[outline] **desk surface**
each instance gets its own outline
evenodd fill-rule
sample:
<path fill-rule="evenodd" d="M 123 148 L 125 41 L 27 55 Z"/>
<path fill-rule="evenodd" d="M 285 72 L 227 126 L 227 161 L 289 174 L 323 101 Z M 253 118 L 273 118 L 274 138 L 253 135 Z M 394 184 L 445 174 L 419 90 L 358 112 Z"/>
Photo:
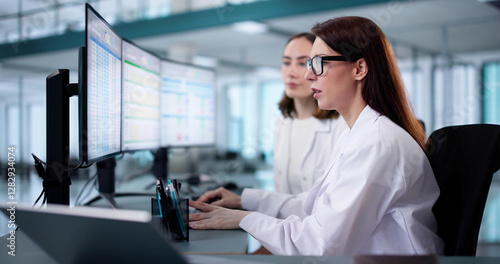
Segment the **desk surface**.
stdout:
<path fill-rule="evenodd" d="M 197 255 L 186 256 L 189 263 L 206 263 L 229 264 L 276 263 L 274 264 L 304 264 L 308 263 L 315 264 L 374 264 L 499 264 L 500 258 L 482 257 L 448 257 L 426 256 L 346 256 L 342 257 L 338 256 L 328 256 L 324 257 L 318 256 L 284 256 L 262 255 L 249 255 L 239 256 L 229 255 L 219 256 Z"/>
<path fill-rule="evenodd" d="M 27 236 L 23 232 L 19 231 L 16 234 L 16 247 L 15 256 L 8 255 L 8 251 L 10 250 L 7 246 L 7 241 L 6 236 L 0 237 L 0 263 L 4 264 L 13 263 L 39 263 L 41 264 L 56 263 L 54 259 L 51 257 L 36 244 Z"/>
<path fill-rule="evenodd" d="M 411 257 L 389 256 L 367 256 L 339 257 L 331 256 L 327 257 L 305 256 L 288 256 L 256 255 L 189 255 L 185 256 L 189 263 L 198 263 L 237 264 L 264 263 L 293 264 L 316 263 L 355 264 L 397 264 L 401 263 L 410 264 L 423 263 L 430 264 L 434 263 L 449 264 L 495 264 L 499 263 L 500 258 L 477 257 L 443 257 L 429 256 Z M 17 247 L 16 256 L 13 257 L 7 254 L 6 237 L 0 237 L 0 263 L 4 264 L 17 263 L 32 263 L 49 264 L 56 263 L 53 259 L 44 252 L 25 235 L 21 232 L 16 232 Z M 139 255 L 145 252 L 138 252 Z"/>
<path fill-rule="evenodd" d="M 246 254 L 247 248 L 248 234 L 242 230 L 190 230 L 190 242 L 177 242 L 173 244 L 182 254 L 234 254 L 239 255 Z"/>
<path fill-rule="evenodd" d="M 173 242 L 174 247 L 182 254 L 186 255 L 191 254 L 222 255 L 242 255 L 246 254 L 248 234 L 241 230 L 190 230 L 190 242 Z M 20 229 L 16 234 L 16 256 L 13 257 L 7 254 L 8 250 L 7 245 L 7 236 L 0 237 L 0 263 L 56 263 L 55 260 L 46 253 L 23 232 Z"/>
<path fill-rule="evenodd" d="M 248 246 L 248 234 L 242 230 L 197 230 L 189 229 L 190 242 L 180 241 L 178 242 L 174 241 L 173 244 L 181 253 L 186 254 L 246 254 Z M 136 196 L 132 197 L 122 197 L 116 198 L 117 203 L 125 209 L 140 210 L 150 211 L 151 196 Z M 101 200 L 93 204 L 95 206 L 108 207 L 107 201 Z"/>
<path fill-rule="evenodd" d="M 399 257 L 380 257 L 372 259 L 368 259 L 361 257 L 328 257 L 298 256 L 294 257 L 278 256 L 236 255 L 237 254 L 245 254 L 248 235 L 244 232 L 239 230 L 231 230 L 227 231 L 221 230 L 190 230 L 190 242 L 178 242 L 173 245 L 192 263 L 216 263 L 220 264 L 229 263 L 284 263 L 288 264 L 299 263 L 347 263 L 351 264 L 356 263 L 362 264 L 363 263 L 422 263 L 422 260 L 430 260 L 416 257 L 402 259 Z M 8 250 L 6 246 L 7 241 L 6 236 L 0 237 L 0 263 L 55 263 L 55 261 L 28 237 L 21 231 L 16 233 L 16 256 L 13 257 L 7 254 Z M 455 264 L 469 263 L 480 264 L 499 263 L 500 259 L 496 258 L 446 257 L 434 257 L 434 263 Z M 118 203 L 129 209 L 141 209 L 148 210 L 150 197 L 125 197 L 117 199 Z M 144 252 L 138 252 L 139 255 Z"/>

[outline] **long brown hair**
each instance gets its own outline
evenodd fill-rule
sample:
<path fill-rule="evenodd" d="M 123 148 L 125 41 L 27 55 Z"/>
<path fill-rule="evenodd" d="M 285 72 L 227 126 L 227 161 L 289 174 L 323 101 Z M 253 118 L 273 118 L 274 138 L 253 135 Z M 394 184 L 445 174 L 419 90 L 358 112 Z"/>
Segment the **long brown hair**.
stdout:
<path fill-rule="evenodd" d="M 362 92 L 363 99 L 371 108 L 384 115 L 408 132 L 424 150 L 425 148 L 426 135 L 423 128 L 415 116 L 410 102 L 407 97 L 398 65 L 390 43 L 380 28 L 373 22 L 367 18 L 359 17 L 340 17 L 316 24 L 311 31 L 318 37 L 322 39 L 329 47 L 345 56 L 355 60 L 360 58 L 364 58 L 367 64 L 368 72 L 365 78 L 365 83 Z"/>
<path fill-rule="evenodd" d="M 289 97 L 284 93 L 283 97 L 278 104 L 279 108 L 281 112 L 284 117 L 292 117 L 291 113 L 295 111 L 294 103 L 293 99 Z M 313 116 L 319 119 L 323 119 L 336 118 L 339 116 L 338 112 L 334 110 L 321 110 L 318 105 L 316 111 Z M 313 43 L 316 37 L 314 34 L 303 32 L 305 33 L 300 33 L 293 36 L 288 40 L 285 46 L 289 44 L 292 40 L 300 38 L 305 38 L 312 43 Z M 317 100 L 316 103 L 317 106 Z"/>

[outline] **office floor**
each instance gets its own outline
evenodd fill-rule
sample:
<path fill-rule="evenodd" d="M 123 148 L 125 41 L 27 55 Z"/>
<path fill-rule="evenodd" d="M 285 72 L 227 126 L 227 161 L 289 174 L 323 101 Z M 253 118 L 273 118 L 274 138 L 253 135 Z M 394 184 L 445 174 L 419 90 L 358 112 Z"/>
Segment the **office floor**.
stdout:
<path fill-rule="evenodd" d="M 489 256 L 500 257 L 500 174 L 497 172 L 491 187 L 483 219 L 483 223 L 480 234 L 480 243 L 477 250 L 477 256 Z M 42 183 L 39 177 L 32 172 L 28 175 L 16 175 L 15 182 L 15 201 L 18 203 L 33 204 L 42 191 Z M 136 178 L 126 182 L 118 181 L 116 188 L 118 192 L 128 191 L 143 192 L 153 192 L 154 177 L 150 176 L 143 176 L 145 177 Z M 272 183 L 272 171 L 259 171 L 255 176 L 249 175 L 237 178 L 237 182 L 242 186 L 246 186 L 258 184 L 260 188 L 268 189 L 271 181 Z M 74 206 L 77 197 L 87 181 L 84 177 L 72 178 L 70 205 Z M 0 202 L 8 202 L 9 187 L 5 176 L 1 174 L 0 183 Z M 2 213 L 0 216 L 0 236 L 5 234 L 9 231 L 8 220 Z M 98 195 L 96 189 L 90 188 L 87 199 L 88 200 Z M 259 247 L 257 242 L 251 240 L 249 244 L 249 250 L 250 252 Z"/>

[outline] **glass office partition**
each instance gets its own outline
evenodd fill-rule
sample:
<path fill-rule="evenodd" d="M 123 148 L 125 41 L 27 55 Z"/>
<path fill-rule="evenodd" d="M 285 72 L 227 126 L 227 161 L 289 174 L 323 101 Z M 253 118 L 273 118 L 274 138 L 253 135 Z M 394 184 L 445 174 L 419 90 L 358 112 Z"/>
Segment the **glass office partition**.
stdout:
<path fill-rule="evenodd" d="M 485 64 L 483 71 L 483 92 L 484 102 L 483 109 L 484 113 L 483 118 L 484 123 L 496 124 L 500 124 L 500 62 L 493 62 Z"/>
<path fill-rule="evenodd" d="M 480 87 L 477 76 L 477 69 L 472 64 L 456 64 L 447 68 L 439 67 L 434 69 L 434 110 L 434 125 L 433 130 L 446 126 L 479 123 L 481 114 L 481 100 Z"/>
<path fill-rule="evenodd" d="M 227 86 L 227 102 L 229 114 L 228 135 L 228 150 L 241 153 L 242 157 L 245 159 L 252 159 L 258 156 L 259 148 L 257 138 L 258 114 L 259 110 L 258 101 L 258 90 L 255 84 L 248 84 L 244 85 L 236 84 Z"/>
<path fill-rule="evenodd" d="M 261 105 L 259 106 L 260 112 L 258 138 L 258 140 L 260 151 L 264 156 L 265 161 L 268 165 L 273 163 L 273 152 L 275 128 L 276 119 L 281 115 L 278 105 L 279 101 L 282 99 L 284 92 L 284 87 L 283 83 L 280 79 L 279 81 L 271 81 L 262 83 L 260 90 L 260 99 L 259 101 Z"/>

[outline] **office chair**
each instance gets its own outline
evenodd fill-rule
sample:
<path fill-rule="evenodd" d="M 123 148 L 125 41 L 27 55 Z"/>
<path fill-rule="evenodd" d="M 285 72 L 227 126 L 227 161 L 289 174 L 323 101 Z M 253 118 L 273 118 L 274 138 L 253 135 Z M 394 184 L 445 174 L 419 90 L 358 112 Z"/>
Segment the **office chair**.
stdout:
<path fill-rule="evenodd" d="M 431 134 L 427 143 L 427 149 L 426 153 L 435 174 L 441 193 L 433 209 L 438 227 L 438 234 L 443 240 L 445 244 L 444 255 L 475 256 L 480 226 L 493 174 L 500 168 L 500 125 L 477 124 L 445 127 L 435 131 Z"/>

